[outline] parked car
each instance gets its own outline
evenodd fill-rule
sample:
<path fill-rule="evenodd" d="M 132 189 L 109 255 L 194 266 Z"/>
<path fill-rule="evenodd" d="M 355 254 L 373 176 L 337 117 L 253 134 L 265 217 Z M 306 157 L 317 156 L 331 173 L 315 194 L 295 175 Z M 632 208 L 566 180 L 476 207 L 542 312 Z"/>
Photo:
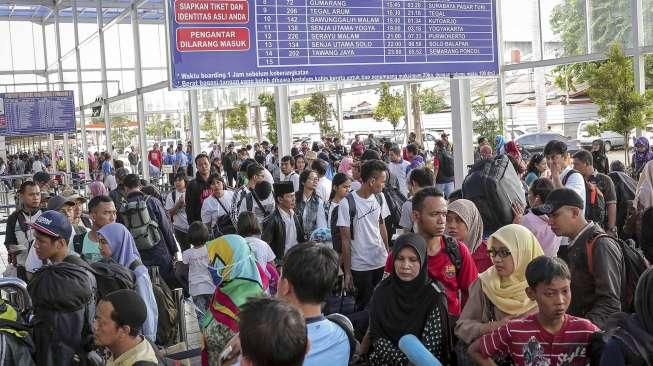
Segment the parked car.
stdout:
<path fill-rule="evenodd" d="M 550 141 L 555 140 L 566 142 L 568 152 L 573 153 L 581 149 L 577 140 L 573 140 L 557 133 L 547 132 L 543 133 L 531 133 L 522 135 L 516 138 L 515 141 L 519 146 L 524 160 L 529 160 L 530 156 L 536 153 L 542 153 L 546 144 Z"/>
<path fill-rule="evenodd" d="M 611 131 L 605 131 L 598 135 L 591 135 L 588 131 L 589 126 L 595 125 L 600 122 L 593 120 L 588 120 L 586 121 L 581 121 L 578 126 L 577 133 L 577 137 L 582 148 L 591 148 L 593 141 L 598 139 L 603 140 L 606 151 L 616 148 L 623 148 L 625 145 L 625 137 L 618 133 Z"/>

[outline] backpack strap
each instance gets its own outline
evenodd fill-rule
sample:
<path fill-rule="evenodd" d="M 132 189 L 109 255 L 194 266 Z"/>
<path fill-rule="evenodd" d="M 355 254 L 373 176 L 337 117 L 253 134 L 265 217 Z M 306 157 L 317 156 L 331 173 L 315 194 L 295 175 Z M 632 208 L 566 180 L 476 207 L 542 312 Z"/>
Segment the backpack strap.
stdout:
<path fill-rule="evenodd" d="M 380 206 L 380 210 L 382 209 L 383 203 L 383 193 L 376 193 L 375 196 Z"/>
<path fill-rule="evenodd" d="M 597 240 L 603 237 L 610 237 L 610 236 L 604 233 L 603 234 L 599 234 L 595 236 L 586 243 L 586 247 L 587 259 L 588 269 L 590 274 L 593 274 L 593 249 L 595 244 Z"/>
<path fill-rule="evenodd" d="M 269 214 L 267 210 L 265 208 L 261 203 L 254 190 L 251 192 L 250 192 L 252 197 L 256 202 L 258 207 L 263 211 L 265 216 L 267 217 Z"/>
<path fill-rule="evenodd" d="M 355 200 L 352 193 L 351 192 L 346 195 L 347 202 L 349 207 L 350 221 L 350 236 L 351 240 L 354 240 L 354 218 L 356 217 L 357 213 Z"/>
<path fill-rule="evenodd" d="M 73 250 L 81 256 L 82 255 L 83 247 L 83 243 L 84 239 L 87 234 L 88 233 L 84 233 L 76 235 L 73 238 Z"/>
<path fill-rule="evenodd" d="M 345 333 L 348 339 L 350 348 L 349 357 L 349 361 L 353 361 L 352 360 L 357 351 L 358 346 L 358 342 L 355 337 L 353 325 L 349 319 L 345 316 L 341 314 L 337 313 L 334 313 L 326 316 L 326 318 L 330 321 L 334 323 L 342 329 Z"/>
<path fill-rule="evenodd" d="M 177 203 L 176 202 L 176 189 L 173 189 L 171 193 L 172 197 L 173 204 Z"/>
<path fill-rule="evenodd" d="M 462 256 L 457 242 L 455 238 L 452 237 L 445 234 L 444 238 L 445 244 L 445 248 L 446 252 L 453 264 L 456 270 L 457 275 L 459 273 L 462 267 Z"/>
<path fill-rule="evenodd" d="M 216 198 L 216 199 L 218 203 L 228 216 L 229 215 L 230 215 L 229 209 L 228 211 L 226 208 L 219 198 Z"/>
<path fill-rule="evenodd" d="M 568 172 L 567 172 L 561 181 L 563 185 L 567 185 L 566 184 L 568 180 L 571 176 L 572 174 L 576 173 L 580 174 L 581 173 L 575 170 L 576 169 L 572 169 Z M 584 179 L 583 180 L 584 182 Z"/>

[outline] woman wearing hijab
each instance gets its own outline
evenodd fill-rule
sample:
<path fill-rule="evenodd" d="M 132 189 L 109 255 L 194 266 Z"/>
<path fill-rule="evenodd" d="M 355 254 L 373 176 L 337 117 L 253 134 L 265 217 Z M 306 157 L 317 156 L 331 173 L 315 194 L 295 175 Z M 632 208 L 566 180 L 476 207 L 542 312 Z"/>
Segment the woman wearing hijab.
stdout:
<path fill-rule="evenodd" d="M 483 222 L 479 211 L 472 201 L 465 199 L 458 199 L 448 204 L 446 221 L 448 234 L 458 240 L 466 244 L 475 262 L 478 272 L 481 273 L 492 266 L 492 261 L 488 255 L 487 248 L 487 244 L 483 238 Z"/>
<path fill-rule="evenodd" d="M 470 345 L 474 340 L 483 335 L 491 332 L 506 324 L 510 319 L 537 312 L 537 303 L 527 297 L 525 290 L 528 286 L 525 274 L 526 267 L 531 260 L 544 254 L 536 237 L 527 229 L 521 225 L 511 224 L 501 228 L 488 238 L 488 252 L 493 261 L 494 265 L 479 275 L 479 279 L 470 287 L 468 300 L 455 327 L 455 333 L 459 339 Z"/>
<path fill-rule="evenodd" d="M 606 151 L 604 141 L 600 139 L 597 139 L 592 142 L 592 149 L 591 151 L 593 159 L 593 165 L 596 170 L 601 173 L 606 175 L 610 172 L 609 167 L 609 162 Z"/>
<path fill-rule="evenodd" d="M 110 258 L 121 265 L 132 270 L 135 277 L 135 290 L 141 297 L 145 303 L 147 308 L 147 317 L 143 327 L 144 336 L 154 343 L 156 341 L 158 318 L 158 310 L 157 305 L 148 271 L 142 263 L 132 235 L 126 227 L 118 223 L 112 223 L 102 227 L 97 234 L 100 246 L 100 251 L 103 257 Z"/>
<path fill-rule="evenodd" d="M 267 279 L 264 274 L 246 240 L 242 236 L 232 234 L 223 236 L 206 243 L 209 261 L 209 271 L 216 286 L 215 292 L 209 306 L 209 311 L 203 317 L 200 325 L 205 339 L 205 349 L 202 355 L 203 359 L 203 365 L 219 365 L 220 354 L 228 342 L 239 330 L 238 324 L 240 308 L 248 298 L 261 296 L 267 288 Z"/>
<path fill-rule="evenodd" d="M 635 313 L 631 314 L 624 314 L 618 322 L 618 327 L 613 331 L 604 348 L 600 364 L 602 366 L 622 366 L 629 365 L 636 366 L 653 365 L 653 268 L 650 268 L 642 274 L 638 282 L 635 293 L 634 302 Z"/>
<path fill-rule="evenodd" d="M 653 162 L 648 162 L 641 170 L 641 174 L 638 181 L 632 206 L 629 211 L 629 215 L 623 229 L 626 235 L 630 237 L 636 237 L 638 242 L 641 241 L 642 219 L 644 214 L 649 208 L 653 207 Z"/>
<path fill-rule="evenodd" d="M 393 248 L 393 273 L 381 282 L 375 290 L 371 302 L 369 335 L 371 347 L 369 358 L 369 365 L 406 365 L 409 361 L 397 345 L 401 337 L 408 334 L 414 335 L 421 341 L 428 351 L 441 361 L 449 350 L 448 317 L 446 310 L 446 301 L 442 292 L 436 289 L 427 276 L 426 258 L 427 254 L 425 240 L 417 234 L 409 233 L 396 238 Z"/>
<path fill-rule="evenodd" d="M 641 136 L 636 139 L 635 144 L 635 152 L 632 156 L 631 164 L 633 171 L 633 178 L 638 179 L 642 170 L 649 160 L 653 160 L 653 153 L 651 151 L 648 139 L 645 137 Z"/>

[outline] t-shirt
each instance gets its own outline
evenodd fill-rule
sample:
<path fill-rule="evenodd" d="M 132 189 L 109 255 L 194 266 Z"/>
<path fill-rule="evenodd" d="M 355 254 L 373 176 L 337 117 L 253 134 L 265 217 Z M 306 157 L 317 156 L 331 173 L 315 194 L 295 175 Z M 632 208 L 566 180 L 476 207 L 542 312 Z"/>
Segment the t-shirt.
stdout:
<path fill-rule="evenodd" d="M 189 284 L 189 292 L 191 296 L 194 296 L 206 294 L 213 294 L 215 290 L 215 286 L 208 270 L 209 263 L 207 247 L 204 245 L 200 247 L 192 247 L 186 250 L 182 254 L 182 262 L 189 265 L 189 272 L 188 276 Z"/>
<path fill-rule="evenodd" d="M 185 232 L 188 230 L 189 224 L 187 219 L 187 215 L 184 207 L 181 207 L 176 213 L 173 218 L 173 224 L 174 228 Z M 185 195 L 185 192 L 181 192 L 175 191 L 175 201 L 173 201 L 173 193 L 168 194 L 166 198 L 165 205 L 165 210 L 170 210 L 174 207 L 176 203 L 183 199 Z"/>
<path fill-rule="evenodd" d="M 264 241 L 259 238 L 255 237 L 246 237 L 245 240 L 249 243 L 250 247 L 254 253 L 257 261 L 264 269 L 266 264 L 266 263 L 274 261 L 276 257 L 274 253 L 268 244 Z"/>
<path fill-rule="evenodd" d="M 178 151 L 175 155 L 175 159 L 179 167 L 185 167 L 188 165 L 188 161 L 186 153 L 182 151 Z"/>
<path fill-rule="evenodd" d="M 293 184 L 293 188 L 294 192 L 298 191 L 299 187 L 299 176 L 296 172 L 292 171 L 291 170 L 291 174 L 285 175 L 281 172 L 280 181 L 282 182 L 287 181 L 291 181 Z"/>
<path fill-rule="evenodd" d="M 338 325 L 322 316 L 319 317 L 306 319 L 307 333 L 310 343 L 310 348 L 305 358 L 303 365 L 306 366 L 339 365 L 347 365 L 349 360 L 350 347 L 348 338 L 344 330 Z"/>
<path fill-rule="evenodd" d="M 100 252 L 99 243 L 91 240 L 90 237 L 90 233 L 86 233 L 83 240 L 82 250 L 82 254 L 87 261 L 91 263 L 96 262 L 102 259 L 102 256 Z"/>
<path fill-rule="evenodd" d="M 148 159 L 152 164 L 158 168 L 162 167 L 161 166 L 161 159 L 162 161 L 161 152 L 158 150 L 151 150 L 148 154 Z"/>
<path fill-rule="evenodd" d="M 405 196 L 408 196 L 407 180 L 408 176 L 408 168 L 410 165 L 410 163 L 402 159 L 400 162 L 391 162 L 388 164 L 388 168 L 391 174 L 392 174 L 398 179 L 400 192 Z"/>
<path fill-rule="evenodd" d="M 537 313 L 524 318 L 511 320 L 507 324 L 492 332 L 481 337 L 480 342 L 480 353 L 487 358 L 500 353 L 506 353 L 510 355 L 517 366 L 564 365 L 575 366 L 573 365 L 584 366 L 590 363 L 587 354 L 587 348 L 591 335 L 600 329 L 587 319 L 566 315 L 562 328 L 554 335 L 543 329 L 537 320 Z"/>
<path fill-rule="evenodd" d="M 224 209 L 230 210 L 232 205 L 233 195 L 234 195 L 232 191 L 224 191 L 224 195 L 219 200 L 213 195 L 209 196 L 203 201 L 201 211 L 201 218 L 203 223 L 212 227 L 216 224 L 219 217 L 229 213 Z"/>
<path fill-rule="evenodd" d="M 321 178 L 320 178 L 317 185 L 315 191 L 319 198 L 320 197 L 323 202 L 327 202 L 329 200 L 331 192 L 332 186 L 332 182 L 325 176 Z"/>
<path fill-rule="evenodd" d="M 382 194 L 382 206 L 374 194 L 370 195 L 367 199 L 360 197 L 357 192 L 352 192 L 353 197 L 356 204 L 356 216 L 353 220 L 354 230 L 354 238 L 351 242 L 351 269 L 355 271 L 367 271 L 382 268 L 386 261 L 388 254 L 380 233 L 379 227 L 380 221 L 389 216 L 389 209 Z M 350 216 L 348 198 L 340 201 L 339 208 L 337 226 L 350 228 Z"/>
<path fill-rule="evenodd" d="M 478 272 L 474 261 L 466 245 L 460 242 L 458 244 L 461 256 L 461 266 L 460 273 L 456 274 L 456 270 L 445 248 L 444 238 L 441 238 L 441 243 L 442 249 L 434 256 L 428 256 L 427 262 L 429 278 L 442 284 L 446 292 L 449 314 L 455 316 L 459 316 L 462 308 L 461 300 L 459 297 L 459 291 L 467 291 L 472 284 L 478 277 Z M 392 273 L 394 264 L 392 253 L 387 258 L 385 269 L 385 273 Z"/>

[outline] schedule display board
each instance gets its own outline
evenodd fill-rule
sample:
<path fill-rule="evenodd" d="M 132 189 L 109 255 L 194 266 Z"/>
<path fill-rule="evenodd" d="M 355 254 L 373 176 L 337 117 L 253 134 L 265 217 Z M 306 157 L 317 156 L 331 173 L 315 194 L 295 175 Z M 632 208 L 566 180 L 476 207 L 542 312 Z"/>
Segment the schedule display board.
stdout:
<path fill-rule="evenodd" d="M 51 92 L 32 92 L 0 93 L 0 134 L 9 136 L 18 135 L 36 135 L 41 134 L 75 132 L 75 111 L 73 91 L 53 91 Z"/>
<path fill-rule="evenodd" d="M 493 76 L 498 75 L 495 0 L 179 0 L 166 0 L 169 52 L 170 87 L 175 90 L 232 85 L 263 85 L 344 80 L 360 80 L 425 79 L 444 76 Z"/>

